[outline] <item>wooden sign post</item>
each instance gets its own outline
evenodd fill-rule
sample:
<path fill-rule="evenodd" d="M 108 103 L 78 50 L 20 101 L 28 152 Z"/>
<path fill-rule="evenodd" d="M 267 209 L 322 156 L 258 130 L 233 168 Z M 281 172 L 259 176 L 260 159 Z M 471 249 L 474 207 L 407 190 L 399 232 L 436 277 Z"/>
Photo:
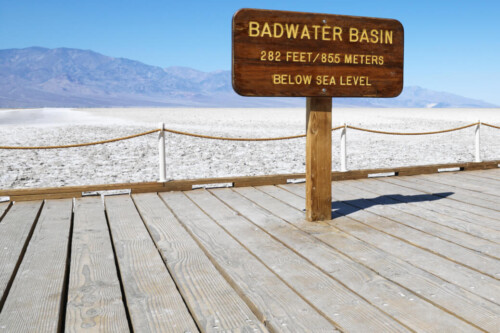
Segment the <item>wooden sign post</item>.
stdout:
<path fill-rule="evenodd" d="M 403 86 L 403 55 L 404 33 L 402 25 L 397 20 L 322 14 L 250 9 L 241 9 L 233 16 L 232 31 L 232 82 L 234 90 L 239 94 L 245 96 L 307 97 L 306 186 L 306 217 L 311 221 L 331 219 L 331 155 L 332 97 L 394 97 L 399 95 Z"/>

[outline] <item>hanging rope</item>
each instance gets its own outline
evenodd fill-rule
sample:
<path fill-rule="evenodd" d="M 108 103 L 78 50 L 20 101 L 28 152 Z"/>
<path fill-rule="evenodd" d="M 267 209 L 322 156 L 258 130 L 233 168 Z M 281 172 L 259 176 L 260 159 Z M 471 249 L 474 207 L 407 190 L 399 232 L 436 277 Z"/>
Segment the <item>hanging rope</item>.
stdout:
<path fill-rule="evenodd" d="M 444 133 L 449 132 L 456 131 L 477 125 L 479 123 L 474 123 L 472 124 L 471 124 L 455 128 L 437 131 L 427 132 L 411 132 L 407 133 L 403 132 L 393 132 L 374 130 L 361 128 L 349 125 L 347 125 L 348 128 L 356 130 L 379 134 L 398 135 L 428 135 Z"/>
<path fill-rule="evenodd" d="M 0 146 L 0 149 L 23 150 L 56 149 L 82 147 L 103 144 L 125 140 L 147 135 L 161 131 L 161 128 L 123 137 L 100 141 L 85 143 L 65 145 L 47 146 Z M 172 129 L 164 129 L 164 131 L 169 133 L 213 140 L 236 141 L 271 141 L 286 140 L 306 137 L 306 134 L 290 136 L 267 138 L 237 138 L 213 136 L 192 133 L 174 130 Z M 430 135 L 456 131 L 478 125 L 479 123 L 473 123 L 471 124 L 450 129 L 428 132 L 393 132 L 367 129 L 349 125 L 345 126 L 351 129 L 373 133 L 379 134 L 396 135 Z M 500 126 L 497 126 L 486 123 L 481 123 L 483 125 L 498 129 L 500 129 Z M 344 126 L 332 127 L 332 131 L 344 128 Z"/>
<path fill-rule="evenodd" d="M 496 126 L 491 124 L 485 123 L 481 123 L 481 125 L 483 125 L 498 129 L 500 129 L 500 126 Z"/>
<path fill-rule="evenodd" d="M 165 131 L 170 133 L 188 136 L 200 138 L 229 141 L 273 141 L 293 139 L 297 138 L 306 137 L 306 134 L 290 136 L 281 137 L 267 138 L 234 138 L 226 137 L 210 136 L 206 135 L 196 134 L 169 129 L 165 129 Z M 334 131 L 344 127 L 345 126 L 333 127 L 331 131 Z"/>
<path fill-rule="evenodd" d="M 12 149 L 25 150 L 32 149 L 36 150 L 41 149 L 53 149 L 68 148 L 81 147 L 95 145 L 103 144 L 130 139 L 158 132 L 161 130 L 159 129 L 149 131 L 145 132 L 128 136 L 112 139 L 106 140 L 87 143 L 73 144 L 67 145 L 45 146 L 32 146 L 28 147 L 16 146 L 0 146 L 0 149 Z"/>

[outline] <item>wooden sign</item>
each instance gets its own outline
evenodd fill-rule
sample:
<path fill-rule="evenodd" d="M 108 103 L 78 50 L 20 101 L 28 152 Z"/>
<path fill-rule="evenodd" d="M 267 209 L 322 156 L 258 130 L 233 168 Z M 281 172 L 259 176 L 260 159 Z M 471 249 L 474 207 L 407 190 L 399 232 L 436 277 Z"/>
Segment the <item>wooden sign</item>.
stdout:
<path fill-rule="evenodd" d="M 404 35 L 403 27 L 398 20 L 335 15 L 252 9 L 241 9 L 234 15 L 232 25 L 232 81 L 234 90 L 239 94 L 245 96 L 296 96 L 319 97 L 394 97 L 400 94 L 403 86 L 403 57 Z"/>

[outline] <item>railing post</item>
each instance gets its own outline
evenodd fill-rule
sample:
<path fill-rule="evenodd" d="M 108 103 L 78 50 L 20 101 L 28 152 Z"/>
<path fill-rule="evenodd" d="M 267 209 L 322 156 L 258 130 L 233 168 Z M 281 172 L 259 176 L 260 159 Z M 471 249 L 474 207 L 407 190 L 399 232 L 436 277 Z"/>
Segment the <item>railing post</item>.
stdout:
<path fill-rule="evenodd" d="M 481 123 L 479 119 L 475 130 L 475 162 L 481 162 L 480 149 L 480 131 Z"/>
<path fill-rule="evenodd" d="M 344 123 L 344 127 L 342 128 L 341 135 L 340 158 L 341 167 L 340 165 L 341 172 L 345 172 L 347 171 L 347 167 L 346 148 L 346 133 L 347 127 L 346 123 Z"/>
<path fill-rule="evenodd" d="M 165 134 L 164 127 L 165 129 L 164 123 L 159 123 L 160 130 L 159 135 L 158 141 L 159 155 L 159 182 L 166 182 L 166 169 L 165 148 Z"/>

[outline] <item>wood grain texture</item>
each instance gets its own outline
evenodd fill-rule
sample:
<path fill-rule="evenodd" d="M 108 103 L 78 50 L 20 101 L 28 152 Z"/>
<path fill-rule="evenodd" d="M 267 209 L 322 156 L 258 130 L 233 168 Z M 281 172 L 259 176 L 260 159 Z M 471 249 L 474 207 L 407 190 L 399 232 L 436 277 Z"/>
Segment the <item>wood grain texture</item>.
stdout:
<path fill-rule="evenodd" d="M 333 197 L 335 201 L 349 200 L 348 204 L 338 204 L 341 209 L 349 210 L 353 211 L 348 215 L 365 225 L 378 230 L 405 241 L 413 245 L 427 250 L 440 255 L 448 259 L 461 264 L 496 279 L 500 279 L 500 261 L 461 246 L 455 243 L 450 242 L 413 228 L 411 228 L 396 222 L 390 218 L 390 213 L 383 215 L 374 214 L 371 210 L 376 206 L 370 207 L 370 203 L 363 199 L 351 200 L 354 199 L 341 191 L 336 191 Z M 391 210 L 391 207 L 382 207 L 381 211 Z M 363 208 L 369 207 L 367 210 Z"/>
<path fill-rule="evenodd" d="M 442 311 L 435 303 L 431 304 L 420 296 L 416 291 L 411 291 L 390 280 L 380 276 L 371 269 L 366 267 L 364 260 L 354 261 L 323 243 L 315 244 L 312 237 L 304 234 L 278 218 L 265 217 L 265 211 L 258 218 L 257 209 L 245 211 L 247 218 L 261 219 L 260 224 L 264 226 L 277 237 L 285 242 L 289 246 L 295 249 L 314 263 L 377 307 L 414 331 L 432 331 L 439 332 L 452 328 L 457 331 L 475 330 L 464 322 Z M 307 223 L 300 215 L 299 211 L 285 204 L 266 194 L 251 188 L 236 190 L 276 216 L 286 215 L 291 216 L 297 213 L 298 219 L 290 220 L 291 224 L 310 233 L 319 239 L 323 240 L 320 236 L 338 233 L 338 230 L 331 227 L 325 223 Z M 272 224 L 276 224 L 275 228 L 271 229 Z M 294 233 L 296 237 L 291 237 Z"/>
<path fill-rule="evenodd" d="M 10 196 L 10 200 L 13 201 L 17 202 L 26 201 L 45 200 L 52 199 L 61 199 L 74 198 L 81 197 L 83 193 L 79 192 L 65 192 L 63 193 L 53 193 L 45 194 L 23 195 L 18 195 L 20 196 L 14 195 Z"/>
<path fill-rule="evenodd" d="M 439 201 L 440 197 L 429 195 L 423 193 L 410 195 L 396 194 L 391 191 L 391 185 L 387 184 L 387 190 L 383 189 L 385 183 L 370 181 L 357 181 L 353 182 L 346 182 L 346 191 L 357 191 L 361 196 L 381 205 L 390 205 L 390 207 L 437 224 L 447 227 L 447 229 L 438 228 L 445 232 L 445 236 L 452 235 L 457 231 L 490 241 L 479 244 L 488 246 L 489 242 L 493 242 L 500 245 L 500 231 L 478 225 L 471 223 L 464 219 L 460 219 L 455 216 L 442 213 L 430 209 L 434 201 Z M 493 256 L 500 255 L 500 249 L 492 250 L 478 248 L 478 251 L 492 254 Z M 418 223 L 415 227 L 420 227 Z"/>
<path fill-rule="evenodd" d="M 0 310 L 7 295 L 6 294 L 9 283 L 13 280 L 13 275 L 20 264 L 31 233 L 33 231 L 34 223 L 40 210 L 42 201 L 34 202 L 14 204 L 10 209 L 8 213 L 0 222 Z"/>
<path fill-rule="evenodd" d="M 134 201 L 179 290 L 199 327 L 203 332 L 242 331 L 267 332 L 266 328 L 262 325 L 245 303 L 214 266 L 198 245 L 186 231 L 168 208 L 156 194 L 140 194 L 133 196 Z"/>
<path fill-rule="evenodd" d="M 298 96 L 385 97 L 395 97 L 402 91 L 403 75 L 404 32 L 401 23 L 395 20 L 325 14 L 253 9 L 241 9 L 233 16 L 232 57 L 232 80 L 235 91 L 243 96 Z M 352 28 L 360 30 L 365 29 L 370 33 L 373 29 L 377 33 L 382 30 L 390 31 L 393 37 L 391 43 L 378 43 L 356 42 L 349 35 Z M 272 75 L 277 73 L 284 75 L 311 75 L 313 79 L 309 84 L 294 82 L 287 84 L 276 84 Z M 346 55 L 374 55 L 383 57 L 383 62 L 378 64 L 353 62 L 346 61 Z M 369 76 L 370 85 L 342 85 L 340 76 Z M 266 23 L 270 29 L 268 35 L 250 36 L 250 21 L 258 24 L 262 32 Z M 296 61 L 286 52 L 310 52 L 310 59 L 306 56 L 300 61 Z M 329 79 L 326 83 L 315 81 L 318 75 L 336 76 L 337 81 L 333 85 Z M 286 25 L 296 25 L 299 31 L 295 36 L 286 34 Z M 301 38 L 305 25 L 312 35 L 305 38 Z M 323 58 L 323 54 L 339 54 L 338 59 L 327 57 Z M 272 51 L 274 56 L 262 57 L 262 52 Z M 338 36 L 334 34 L 334 29 L 342 29 Z M 279 24 L 283 30 L 281 34 L 275 24 Z M 323 30 L 329 32 L 327 36 L 321 34 Z M 271 35 L 275 28 L 277 33 Z M 278 51 L 282 57 L 277 56 Z M 313 32 L 315 26 L 317 31 Z"/>
<path fill-rule="evenodd" d="M 464 228 L 468 231 L 477 226 L 484 229 L 486 233 L 491 229 L 497 233 L 500 232 L 500 227 L 498 220 L 484 215 L 479 215 L 466 210 L 471 210 L 468 205 L 452 200 L 448 200 L 441 196 L 435 195 L 438 193 L 444 193 L 447 195 L 451 192 L 439 192 L 432 194 L 412 188 L 412 184 L 404 180 L 407 178 L 393 179 L 395 177 L 390 177 L 386 179 L 375 179 L 368 183 L 360 182 L 364 185 L 365 183 L 372 190 L 377 191 L 385 195 L 392 195 L 397 194 L 406 196 L 427 195 L 431 197 L 434 201 L 423 201 L 418 203 L 418 207 L 421 207 L 433 212 L 441 213 L 452 218 L 454 223 L 464 224 Z M 490 236 L 495 236 L 495 233 L 490 233 Z M 433 202 L 438 200 L 439 204 Z"/>
<path fill-rule="evenodd" d="M 340 183 L 336 185 L 337 191 L 342 193 L 344 200 L 348 200 L 348 204 L 381 217 L 387 218 L 407 227 L 421 231 L 429 235 L 481 253 L 487 255 L 496 259 L 500 259 L 500 244 L 495 243 L 484 239 L 473 236 L 466 232 L 459 231 L 433 222 L 421 217 L 423 215 L 418 210 L 414 212 L 416 214 L 409 214 L 405 204 L 397 201 L 392 201 L 384 197 L 380 198 L 362 189 L 358 189 L 347 183 Z M 414 197 L 413 200 L 433 200 L 424 195 L 419 197 Z M 408 228 L 402 227 L 403 232 Z M 409 234 L 410 239 L 413 236 Z"/>
<path fill-rule="evenodd" d="M 65 332 L 128 332 L 129 328 L 123 299 L 121 294 L 120 285 L 114 259 L 114 255 L 102 201 L 100 197 L 79 198 L 75 202 L 69 284 L 65 323 Z"/>
<path fill-rule="evenodd" d="M 194 191 L 185 193 L 222 227 L 264 263 L 268 267 L 298 293 L 332 321 L 336 323 L 342 331 L 399 331 L 406 329 L 392 320 L 385 313 L 357 295 L 333 278 L 326 274 L 293 251 L 247 220 L 248 215 L 240 216 L 219 200 L 206 191 Z M 221 189 L 221 191 L 215 190 L 211 193 L 235 193 L 228 189 Z M 319 244 L 309 244 L 303 239 L 296 242 L 306 246 L 314 246 Z M 252 212 L 257 211 L 257 207 L 251 207 Z M 338 259 L 333 256 L 332 260 Z M 363 282 L 371 279 L 366 278 Z"/>
<path fill-rule="evenodd" d="M 457 285 L 470 292 L 496 303 L 500 305 L 500 286 L 497 279 L 492 278 L 435 254 L 388 235 L 375 229 L 367 227 L 345 214 L 352 210 L 344 206 L 347 210 L 343 212 L 334 213 L 334 219 L 327 223 L 357 238 L 399 258 L 419 268 L 437 276 L 446 281 Z M 290 184 L 281 186 L 298 195 L 304 197 L 304 185 Z M 285 219 L 291 221 L 299 219 L 298 213 L 290 212 L 283 212 L 279 215 Z M 338 208 L 343 208 L 340 204 Z"/>
<path fill-rule="evenodd" d="M 428 193 L 440 193 L 449 191 L 454 193 L 446 198 L 467 204 L 465 206 L 470 210 L 500 220 L 500 211 L 497 204 L 499 202 L 497 196 L 493 196 L 483 193 L 472 191 L 465 188 L 463 183 L 458 183 L 458 179 L 454 180 L 455 186 L 447 184 L 441 184 L 422 178 L 406 177 L 408 178 L 403 178 L 404 181 L 412 183 L 417 189 Z M 446 204 L 449 201 L 445 200 Z"/>
<path fill-rule="evenodd" d="M 448 174 L 449 177 L 454 177 L 452 176 L 458 175 L 458 179 L 466 181 L 468 185 L 472 185 L 474 188 L 467 186 L 468 189 L 472 189 L 480 192 L 489 193 L 484 191 L 487 191 L 491 189 L 495 192 L 490 193 L 498 196 L 498 191 L 500 188 L 500 178 L 496 179 L 491 178 L 487 179 L 480 177 L 474 172 L 468 172 L 466 173 L 460 173 Z M 431 179 L 430 177 L 427 178 Z"/>
<path fill-rule="evenodd" d="M 310 221 L 317 221 L 326 220 L 331 218 L 331 170 L 332 162 L 331 149 L 332 99 L 328 98 L 307 98 L 306 115 L 306 127 L 307 131 L 306 142 L 306 218 Z"/>
<path fill-rule="evenodd" d="M 197 327 L 191 316 L 145 226 L 130 196 L 126 195 L 105 197 L 105 205 L 117 259 L 120 274 L 128 310 L 133 330 L 141 332 L 170 332 L 197 331 Z"/>
<path fill-rule="evenodd" d="M 495 181 L 500 182 L 500 169 L 497 167 L 496 169 L 486 170 L 481 170 L 471 173 L 471 175 L 473 175 L 482 179 L 491 179 Z"/>
<path fill-rule="evenodd" d="M 329 225 L 330 231 L 322 225 L 305 223 L 302 219 L 292 224 L 307 232 L 355 261 L 369 268 L 378 274 L 410 290 L 413 295 L 402 292 L 407 297 L 413 298 L 417 295 L 465 320 L 479 328 L 489 331 L 495 330 L 500 320 L 500 305 L 488 301 L 464 289 L 460 288 L 397 258 L 386 252 L 382 251 L 340 231 Z M 288 203 L 296 209 L 300 210 L 304 207 L 298 195 L 299 200 L 290 200 L 293 194 L 275 186 L 267 186 L 257 188 L 272 196 Z M 319 255 L 312 255 L 313 260 L 318 260 Z M 292 209 L 285 207 L 281 209 Z"/>
<path fill-rule="evenodd" d="M 335 330 L 334 326 L 309 305 L 246 249 L 229 235 L 182 193 L 175 192 L 161 193 L 160 196 L 190 233 L 204 249 L 207 255 L 240 295 L 244 295 L 248 304 L 253 304 L 255 311 L 259 311 L 267 327 L 272 331 L 287 332 L 318 332 L 323 331 L 327 332 Z"/>
<path fill-rule="evenodd" d="M 460 211 L 462 216 L 468 216 L 471 223 L 477 223 L 492 228 L 496 230 L 500 230 L 500 224 L 499 226 L 500 217 L 499 212 L 485 207 L 481 207 L 472 202 L 472 199 L 466 195 L 461 194 L 451 191 L 454 193 L 439 201 L 440 205 L 443 209 L 448 209 L 452 211 Z M 443 197 L 440 193 L 447 193 L 446 187 L 435 186 L 432 184 L 424 184 L 413 181 L 412 177 L 399 178 L 393 177 L 388 177 L 388 178 L 379 181 L 382 181 L 398 185 L 421 192 Z"/>
<path fill-rule="evenodd" d="M 423 180 L 432 182 L 438 184 L 438 186 L 445 186 L 454 189 L 460 189 L 461 192 L 468 195 L 485 201 L 485 203 L 490 202 L 488 208 L 494 209 L 500 211 L 500 207 L 496 207 L 495 203 L 500 202 L 500 186 L 498 186 L 493 182 L 483 182 L 461 176 L 463 173 L 455 174 L 445 173 L 438 175 L 426 175 L 421 177 Z"/>
<path fill-rule="evenodd" d="M 500 319 L 500 305 L 488 301 L 466 290 L 443 280 L 402 260 L 395 257 L 388 253 L 346 234 L 334 227 L 334 232 L 322 232 L 321 227 L 301 221 L 297 221 L 293 224 L 358 262 L 366 266 L 382 276 L 406 288 L 430 302 L 450 312 L 476 326 L 487 331 L 494 331 Z M 272 196 L 283 200 L 299 210 L 304 207 L 300 200 L 295 200 L 291 198 L 294 194 L 275 186 L 265 186 L 258 189 Z"/>
<path fill-rule="evenodd" d="M 72 199 L 46 201 L 27 249 L 1 313 L 0 314 L 0 327 L 9 332 L 54 332 L 58 330 L 62 321 L 61 315 L 64 305 L 62 301 L 68 252 L 72 212 Z"/>

